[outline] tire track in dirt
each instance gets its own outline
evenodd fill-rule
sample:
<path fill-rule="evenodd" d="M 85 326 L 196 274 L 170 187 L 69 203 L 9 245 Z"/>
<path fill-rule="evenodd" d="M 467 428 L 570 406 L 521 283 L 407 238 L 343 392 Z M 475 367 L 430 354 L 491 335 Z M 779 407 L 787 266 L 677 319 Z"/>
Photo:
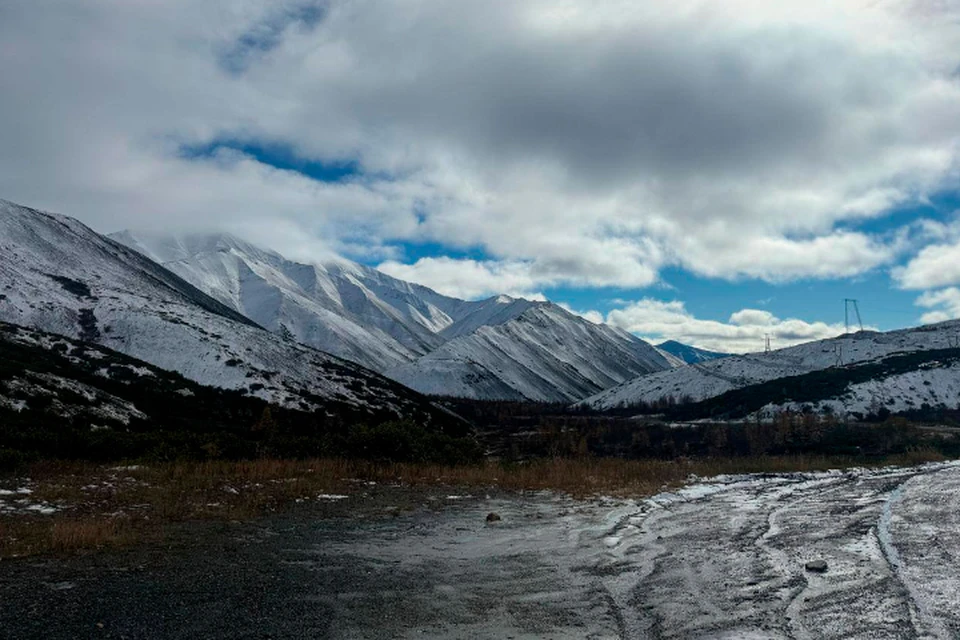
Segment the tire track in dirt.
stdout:
<path fill-rule="evenodd" d="M 831 488 L 836 490 L 851 481 L 849 477 L 845 477 L 802 481 L 777 492 L 773 500 L 773 507 L 767 516 L 767 528 L 755 541 L 755 545 L 768 556 L 784 582 L 778 591 L 785 592 L 782 598 L 785 604 L 784 617 L 788 627 L 787 631 L 792 640 L 811 640 L 813 637 L 802 621 L 803 606 L 805 603 L 804 596 L 808 583 L 806 578 L 796 561 L 792 560 L 785 551 L 774 545 L 772 541 L 782 531 L 778 521 L 787 508 L 794 508 L 802 501 L 822 494 L 802 496 L 798 499 L 793 499 L 798 493 Z M 784 503 L 784 499 L 790 499 L 790 503 Z"/>
<path fill-rule="evenodd" d="M 917 637 L 906 621 L 910 603 L 881 553 L 875 524 L 892 486 L 933 470 L 907 469 L 734 477 L 651 499 L 649 511 L 621 521 L 610 535 L 638 527 L 642 532 L 617 543 L 615 551 L 619 558 L 636 558 L 632 570 L 627 565 L 603 583 L 620 620 L 622 638 L 746 637 L 785 638 L 792 640 L 847 637 Z M 829 560 L 829 573 L 823 576 L 805 571 L 805 562 L 820 558 Z M 869 616 L 870 626 L 857 630 L 859 616 Z M 928 638 L 953 637 L 942 632 Z"/>
<path fill-rule="evenodd" d="M 891 528 L 893 510 L 902 498 L 907 485 L 919 476 L 912 476 L 900 484 L 889 494 L 877 524 L 877 536 L 884 556 L 892 572 L 902 586 L 909 609 L 912 624 L 917 632 L 917 638 L 940 640 L 951 640 L 955 637 L 947 630 L 942 621 L 935 617 L 929 609 L 925 598 L 904 570 L 904 564 L 895 543 Z"/>

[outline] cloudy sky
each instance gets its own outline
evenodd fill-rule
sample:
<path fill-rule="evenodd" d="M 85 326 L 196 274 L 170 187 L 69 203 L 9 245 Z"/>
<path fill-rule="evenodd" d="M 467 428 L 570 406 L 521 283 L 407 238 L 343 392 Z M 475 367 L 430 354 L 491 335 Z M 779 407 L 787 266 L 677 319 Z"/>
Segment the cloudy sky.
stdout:
<path fill-rule="evenodd" d="M 756 350 L 769 332 L 777 346 L 843 331 L 843 298 L 858 298 L 865 325 L 885 329 L 960 316 L 960 4 L 954 0 L 673 0 L 666 2 L 563 0 L 10 0 L 0 4 L 0 197 L 77 217 L 103 232 L 124 228 L 187 231 L 229 230 L 294 258 L 316 260 L 338 253 L 454 295 L 475 298 L 501 292 L 545 297 L 650 338 L 675 338 L 714 349 Z"/>

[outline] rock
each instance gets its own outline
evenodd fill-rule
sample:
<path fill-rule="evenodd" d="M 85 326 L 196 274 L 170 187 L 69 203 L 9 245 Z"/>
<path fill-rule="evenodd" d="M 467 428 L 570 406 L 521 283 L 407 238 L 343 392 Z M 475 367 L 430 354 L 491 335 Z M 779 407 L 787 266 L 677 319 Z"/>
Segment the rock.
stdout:
<path fill-rule="evenodd" d="M 828 567 L 826 561 L 819 559 L 806 562 L 805 569 L 810 572 L 821 573 L 827 572 Z"/>
<path fill-rule="evenodd" d="M 499 521 L 501 520 L 501 518 L 497 513 L 491 512 L 486 517 L 486 521 L 489 523 Z"/>

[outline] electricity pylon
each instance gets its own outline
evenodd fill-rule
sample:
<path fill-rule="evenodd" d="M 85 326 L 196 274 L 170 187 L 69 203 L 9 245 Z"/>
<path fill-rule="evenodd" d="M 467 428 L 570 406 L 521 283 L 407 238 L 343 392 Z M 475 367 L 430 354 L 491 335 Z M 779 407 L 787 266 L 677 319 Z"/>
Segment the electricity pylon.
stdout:
<path fill-rule="evenodd" d="M 858 301 L 855 299 L 844 298 L 845 329 L 846 333 L 850 333 L 850 308 L 852 306 L 858 326 L 860 331 L 863 331 L 863 327 L 858 305 Z"/>

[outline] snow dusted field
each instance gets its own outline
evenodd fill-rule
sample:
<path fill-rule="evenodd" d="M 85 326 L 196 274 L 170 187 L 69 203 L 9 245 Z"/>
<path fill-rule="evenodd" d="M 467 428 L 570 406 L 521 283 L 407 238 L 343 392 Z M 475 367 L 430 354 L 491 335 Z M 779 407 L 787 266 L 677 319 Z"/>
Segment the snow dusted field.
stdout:
<path fill-rule="evenodd" d="M 195 532 L 159 551 L 121 552 L 63 560 L 8 562 L 0 574 L 0 628 L 19 638 L 67 638 L 105 633 L 110 637 L 438 638 L 864 638 L 955 638 L 960 636 L 960 465 L 942 464 L 909 469 L 718 477 L 643 501 L 601 499 L 578 501 L 544 494 L 494 497 L 444 492 L 403 494 L 389 489 L 372 496 L 316 500 L 316 507 L 251 524 Z M 819 559 L 827 563 L 824 573 L 809 572 L 804 565 Z M 403 515 L 387 517 L 399 500 L 408 500 Z M 493 510 L 503 519 L 489 524 L 485 516 Z M 9 495 L 0 499 L 19 502 L 28 495 Z"/>
<path fill-rule="evenodd" d="M 955 609 L 960 597 L 960 564 L 958 560 L 960 466 L 943 465 L 914 469 L 759 477 L 723 478 L 649 501 L 642 516 L 629 516 L 611 534 L 611 552 L 625 558 L 610 585 L 616 601 L 623 602 L 622 630 L 627 637 L 682 638 L 956 638 L 960 633 L 960 613 Z M 805 570 L 805 563 L 823 559 L 829 568 L 823 574 Z"/>

